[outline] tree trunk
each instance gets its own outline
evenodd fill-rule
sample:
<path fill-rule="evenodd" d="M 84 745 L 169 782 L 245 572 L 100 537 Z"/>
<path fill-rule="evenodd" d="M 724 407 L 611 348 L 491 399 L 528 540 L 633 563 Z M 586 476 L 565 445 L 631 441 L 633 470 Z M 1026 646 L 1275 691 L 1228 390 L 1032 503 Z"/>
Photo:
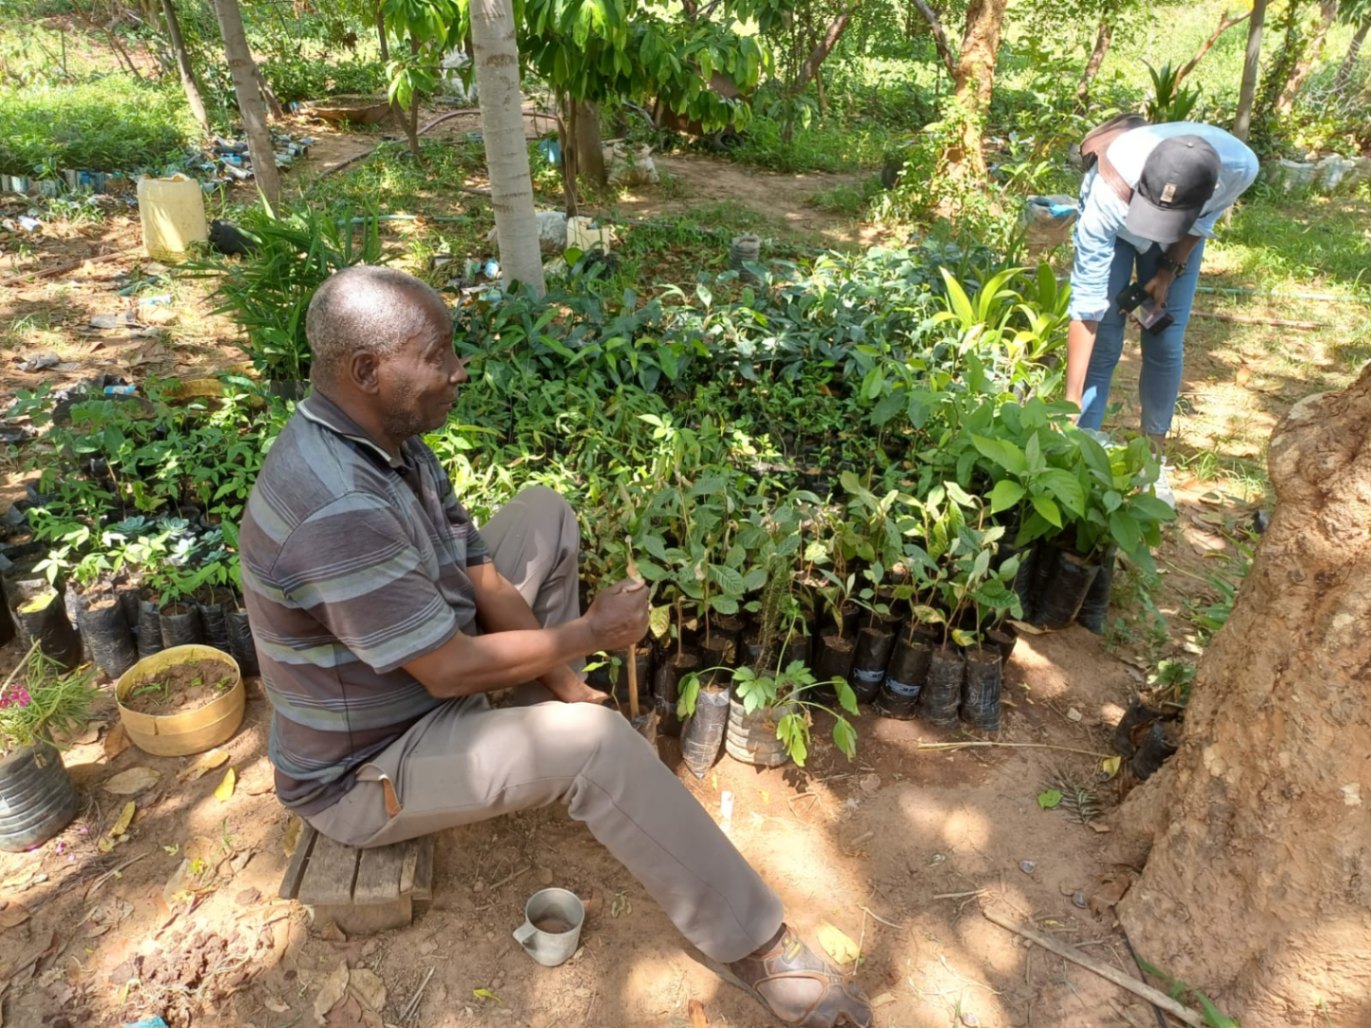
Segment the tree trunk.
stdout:
<path fill-rule="evenodd" d="M 987 173 L 982 148 L 982 130 L 992 93 L 996 61 L 1007 0 L 971 0 L 959 57 L 954 75 L 954 116 L 959 119 L 959 138 L 945 154 L 948 175 L 952 177 L 983 179 Z"/>
<path fill-rule="evenodd" d="M 935 47 L 950 77 L 955 76 L 957 61 L 955 56 L 952 52 L 944 27 L 938 14 L 923 0 L 913 0 L 913 5 L 923 17 L 928 24 L 934 41 Z"/>
<path fill-rule="evenodd" d="M 284 120 L 285 111 L 264 76 L 259 65 L 253 59 L 252 64 L 252 74 L 267 110 L 272 118 L 278 121 Z"/>
<path fill-rule="evenodd" d="M 392 103 L 392 116 L 398 118 L 406 136 L 408 146 L 411 154 L 417 162 L 421 155 L 417 129 L 418 114 L 420 97 L 418 90 L 414 90 L 411 96 L 409 110 L 405 112 L 398 109 L 396 105 Z M 417 56 L 421 49 L 421 42 L 411 33 L 409 41 L 411 54 Z"/>
<path fill-rule="evenodd" d="M 161 0 L 163 12 L 166 22 L 169 41 L 178 69 L 181 83 L 193 116 L 206 136 L 210 135 L 211 131 L 206 111 L 198 83 L 181 32 L 178 18 L 171 0 Z"/>
<path fill-rule="evenodd" d="M 527 148 L 524 132 L 517 46 L 511 0 L 471 0 L 470 12 L 481 120 L 490 179 L 503 281 L 508 285 L 516 281 L 542 295 L 545 289 Z"/>
<path fill-rule="evenodd" d="M 604 161 L 600 124 L 600 112 L 597 104 L 577 102 L 574 106 L 575 110 L 573 140 L 577 173 L 583 181 L 603 187 L 607 182 L 607 174 Z"/>
<path fill-rule="evenodd" d="M 1233 132 L 1236 137 L 1245 141 L 1249 137 L 1252 109 L 1259 77 L 1262 34 L 1267 4 L 1267 0 L 1254 0 L 1252 10 L 1238 105 Z"/>
<path fill-rule="evenodd" d="M 1100 18 L 1094 47 L 1077 86 L 1077 100 L 1079 108 L 1083 110 L 1088 106 L 1090 87 L 1111 45 L 1114 27 L 1108 10 Z"/>
<path fill-rule="evenodd" d="M 1179 752 L 1158 775 L 1133 792 L 1114 818 L 1125 827 L 1137 812 L 1160 811 L 1143 875 L 1118 908 L 1138 955 L 1209 995 L 1246 1028 L 1273 1028 L 1318 1023 L 1371 1024 L 1371 729 L 1371 592 L 1366 586 L 1371 561 L 1371 367 L 1348 390 L 1309 397 L 1295 406 L 1271 436 L 1268 466 L 1278 505 L 1231 615 L 1200 663 Z"/>
<path fill-rule="evenodd" d="M 852 16 L 861 0 L 852 0 L 831 22 L 824 36 L 812 49 L 802 64 L 794 80 L 789 86 L 791 94 L 799 94 L 818 72 L 821 65 L 840 40 L 850 22 Z"/>
<path fill-rule="evenodd" d="M 1277 113 L 1284 114 L 1290 111 L 1298 94 L 1321 52 L 1330 28 L 1336 18 L 1338 9 L 1338 0 L 1320 0 L 1320 20 L 1314 34 L 1305 47 L 1302 55 L 1292 72 L 1276 105 Z"/>
<path fill-rule="evenodd" d="M 280 182 L 273 149 L 266 123 L 266 115 L 255 64 L 248 49 L 238 0 L 212 0 L 223 40 L 240 113 L 242 117 L 251 155 L 255 181 L 269 209 L 274 214 L 279 210 L 281 195 Z"/>
<path fill-rule="evenodd" d="M 388 41 L 383 9 L 381 3 L 378 2 L 375 9 L 375 25 L 378 37 L 380 60 L 383 65 L 388 64 L 390 59 Z"/>
<path fill-rule="evenodd" d="M 578 129 L 578 106 L 564 94 L 559 92 L 557 100 L 559 115 L 557 127 L 562 159 L 561 163 L 565 213 L 568 219 L 578 216 L 579 212 L 577 185 L 577 178 L 579 169 L 577 145 Z"/>
<path fill-rule="evenodd" d="M 1371 15 L 1370 13 L 1357 29 L 1350 43 L 1346 54 L 1335 77 L 1333 85 L 1333 91 L 1340 94 L 1345 90 L 1351 77 L 1352 72 L 1358 60 L 1362 46 L 1371 27 Z"/>

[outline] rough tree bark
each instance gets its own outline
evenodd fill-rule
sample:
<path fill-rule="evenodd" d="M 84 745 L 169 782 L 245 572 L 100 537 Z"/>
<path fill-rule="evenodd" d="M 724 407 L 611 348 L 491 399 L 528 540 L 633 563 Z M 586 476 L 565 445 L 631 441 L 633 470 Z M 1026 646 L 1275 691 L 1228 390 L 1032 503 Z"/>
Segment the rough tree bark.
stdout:
<path fill-rule="evenodd" d="M 1206 993 L 1247 1028 L 1280 1028 L 1317 1023 L 1371 1025 L 1371 717 L 1371 527 L 1371 365 L 1348 390 L 1310 397 L 1295 406 L 1272 435 L 1268 462 L 1277 508 L 1229 619 L 1200 663 L 1180 751 L 1159 774 L 1131 794 L 1116 816 L 1117 824 L 1146 823 L 1154 841 L 1142 876 L 1119 906 L 1120 916 L 1140 956 Z"/>
<path fill-rule="evenodd" d="M 584 180 L 603 187 L 607 181 L 607 174 L 603 154 L 603 145 L 600 128 L 600 111 L 597 103 L 575 102 L 569 105 L 574 110 L 572 140 L 574 148 L 577 173 Z"/>
<path fill-rule="evenodd" d="M 1336 18 L 1338 10 L 1338 0 L 1321 0 L 1319 20 L 1314 32 L 1293 70 L 1276 104 L 1276 111 L 1280 114 L 1288 113 L 1293 107 L 1294 101 L 1322 51 L 1328 32 Z"/>
<path fill-rule="evenodd" d="M 982 129 L 991 98 L 997 57 L 1007 0 L 970 0 L 960 52 L 953 78 L 954 87 L 953 102 L 956 115 L 960 120 L 960 142 L 949 149 L 946 158 L 948 174 L 953 177 L 961 176 L 983 179 L 987 173 L 982 146 Z"/>
<path fill-rule="evenodd" d="M 1101 15 L 1093 49 L 1077 87 L 1077 105 L 1083 110 L 1088 106 L 1090 88 L 1111 44 L 1114 27 L 1110 10 Z"/>
<path fill-rule="evenodd" d="M 1333 82 L 1333 89 L 1335 93 L 1342 93 L 1346 88 L 1351 78 L 1352 72 L 1359 58 L 1362 46 L 1371 28 L 1371 14 L 1360 24 L 1353 37 Z"/>
<path fill-rule="evenodd" d="M 161 0 L 162 10 L 166 21 L 168 38 L 177 66 L 181 83 L 189 106 L 195 119 L 206 136 L 210 135 L 211 131 L 206 110 L 198 83 L 182 35 L 178 18 L 172 0 Z"/>
<path fill-rule="evenodd" d="M 471 0 L 470 10 L 481 121 L 491 185 L 502 277 L 506 285 L 516 280 L 540 294 L 546 292 L 523 122 L 517 45 L 511 0 Z"/>
<path fill-rule="evenodd" d="M 246 39 L 238 0 L 213 0 L 240 113 L 242 117 L 252 159 L 254 179 L 269 209 L 274 213 L 279 210 L 281 194 L 280 180 L 266 120 L 265 108 L 258 82 L 257 67 L 251 56 Z"/>
<path fill-rule="evenodd" d="M 1259 77 L 1262 34 L 1267 4 L 1267 0 L 1253 0 L 1252 9 L 1237 111 L 1233 131 L 1237 138 L 1247 140 L 1250 130 L 1252 109 Z"/>

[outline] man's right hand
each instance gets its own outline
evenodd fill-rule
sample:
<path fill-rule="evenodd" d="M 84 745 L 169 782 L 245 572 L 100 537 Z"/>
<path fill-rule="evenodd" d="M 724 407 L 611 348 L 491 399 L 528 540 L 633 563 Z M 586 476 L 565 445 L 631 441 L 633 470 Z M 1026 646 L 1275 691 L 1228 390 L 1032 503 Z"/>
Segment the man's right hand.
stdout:
<path fill-rule="evenodd" d="M 647 631 L 649 616 L 648 591 L 642 579 L 624 579 L 602 591 L 596 596 L 583 617 L 590 629 L 595 643 L 592 651 L 621 649 L 638 642 Z"/>

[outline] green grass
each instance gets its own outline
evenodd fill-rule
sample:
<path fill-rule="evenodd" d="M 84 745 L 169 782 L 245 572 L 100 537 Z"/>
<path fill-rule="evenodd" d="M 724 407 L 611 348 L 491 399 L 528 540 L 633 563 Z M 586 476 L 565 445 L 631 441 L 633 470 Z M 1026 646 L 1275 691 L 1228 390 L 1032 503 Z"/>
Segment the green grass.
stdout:
<path fill-rule="evenodd" d="M 1364 187 L 1360 194 L 1329 197 L 1316 195 L 1286 196 L 1268 191 L 1259 184 L 1235 212 L 1230 226 L 1221 235 L 1215 248 L 1243 280 L 1254 288 L 1338 292 L 1371 298 L 1371 201 Z"/>

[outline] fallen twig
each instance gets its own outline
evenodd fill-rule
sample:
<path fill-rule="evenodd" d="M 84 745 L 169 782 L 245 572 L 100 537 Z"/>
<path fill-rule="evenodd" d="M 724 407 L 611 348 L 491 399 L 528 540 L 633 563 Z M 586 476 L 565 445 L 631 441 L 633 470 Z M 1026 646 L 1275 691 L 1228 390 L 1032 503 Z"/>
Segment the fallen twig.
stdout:
<path fill-rule="evenodd" d="M 1191 316 L 1211 319 L 1241 324 L 1264 325 L 1310 331 L 1326 328 L 1326 324 L 1313 322 L 1246 316 L 1217 312 L 1191 310 Z"/>
<path fill-rule="evenodd" d="M 121 873 L 126 868 L 150 854 L 149 850 L 134 856 L 105 872 L 88 887 L 83 898 L 88 902 L 91 897 L 105 882 Z"/>
<path fill-rule="evenodd" d="M 949 899 L 958 899 L 983 895 L 986 891 L 984 888 L 971 891 L 937 894 L 933 895 L 931 898 L 936 900 Z"/>
<path fill-rule="evenodd" d="M 400 1021 L 403 1023 L 411 1021 L 417 1014 L 426 987 L 436 968 L 431 967 L 428 971 L 414 994 L 405 1005 L 401 1012 Z"/>
<path fill-rule="evenodd" d="M 56 266 L 45 270 L 25 273 L 0 281 L 0 287 L 8 287 L 19 284 L 30 279 L 34 280 L 47 278 L 77 269 L 88 263 L 101 263 L 121 257 L 135 254 L 141 248 L 137 247 L 129 250 L 115 251 Z"/>
<path fill-rule="evenodd" d="M 931 743 L 918 743 L 916 748 L 920 750 L 943 750 L 947 751 L 975 747 L 1017 748 L 1032 748 L 1066 752 L 1106 759 L 1114 755 L 1052 744 L 1036 743 L 981 741 L 963 741 L 961 742 Z"/>
<path fill-rule="evenodd" d="M 881 917 L 863 905 L 860 909 L 865 913 L 880 923 L 898 930 L 903 930 L 905 926 L 891 922 Z"/>
<path fill-rule="evenodd" d="M 1019 925 L 989 909 L 982 909 L 983 915 L 993 923 L 1025 938 L 1059 956 L 1072 961 L 1123 988 L 1145 999 L 1186 1023 L 1197 1028 L 1204 1028 L 1205 1022 L 1200 1014 L 1176 1001 L 1166 994 L 1134 978 L 1111 966 L 1079 952 L 1073 947 L 1034 930 Z"/>

